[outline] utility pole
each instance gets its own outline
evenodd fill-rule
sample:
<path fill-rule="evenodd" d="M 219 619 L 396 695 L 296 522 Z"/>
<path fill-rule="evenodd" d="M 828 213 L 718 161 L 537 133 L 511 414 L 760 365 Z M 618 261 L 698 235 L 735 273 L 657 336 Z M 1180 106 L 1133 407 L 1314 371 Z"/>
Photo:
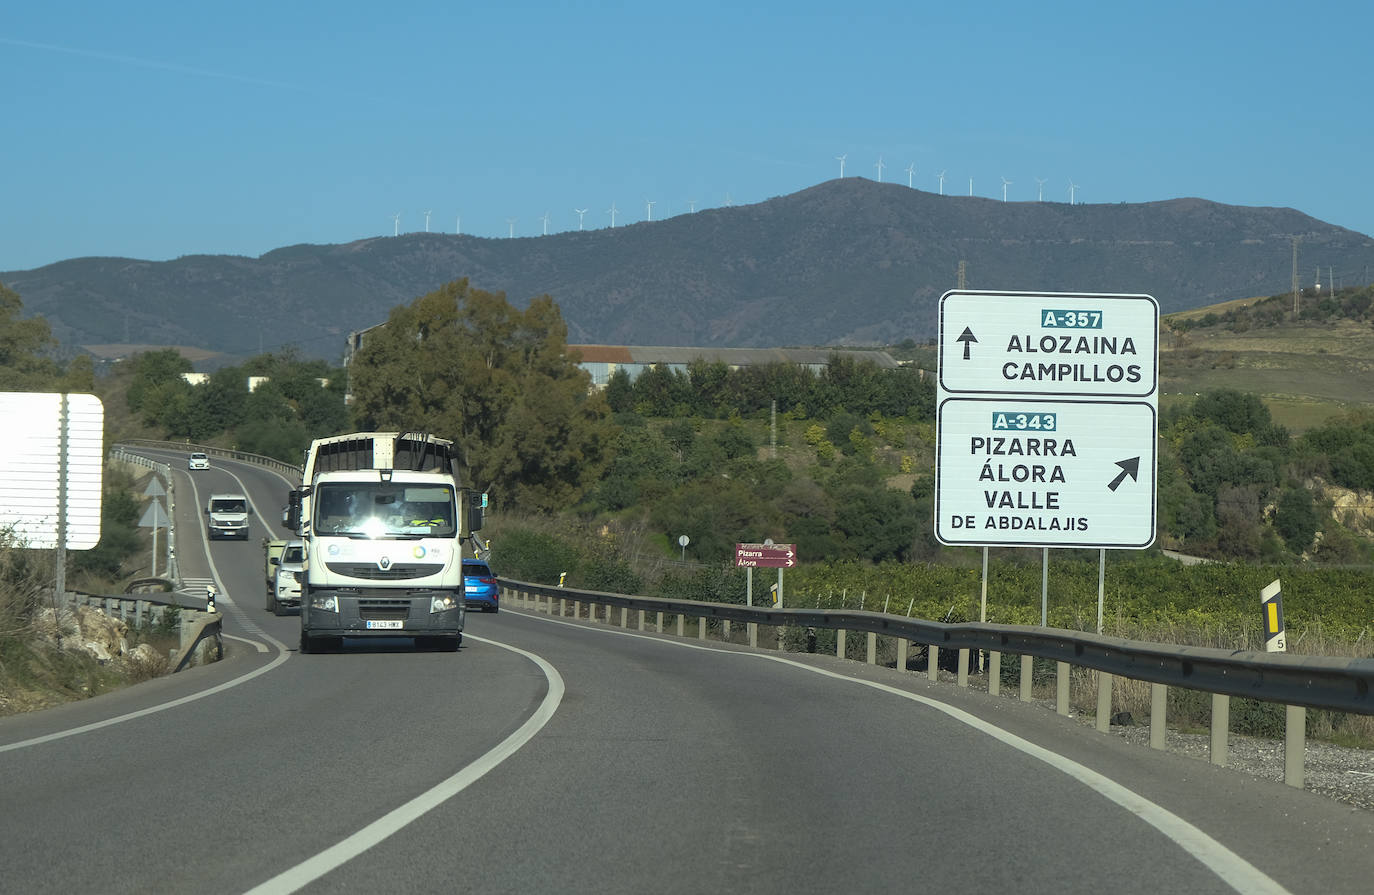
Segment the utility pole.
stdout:
<path fill-rule="evenodd" d="M 1298 269 L 1298 245 L 1301 237 L 1295 236 L 1292 239 L 1292 284 L 1293 306 L 1293 315 L 1296 317 L 1299 313 L 1299 299 L 1300 291 Z"/>
<path fill-rule="evenodd" d="M 776 459 L 777 437 L 777 402 L 774 398 L 771 403 L 770 422 L 770 459 Z"/>

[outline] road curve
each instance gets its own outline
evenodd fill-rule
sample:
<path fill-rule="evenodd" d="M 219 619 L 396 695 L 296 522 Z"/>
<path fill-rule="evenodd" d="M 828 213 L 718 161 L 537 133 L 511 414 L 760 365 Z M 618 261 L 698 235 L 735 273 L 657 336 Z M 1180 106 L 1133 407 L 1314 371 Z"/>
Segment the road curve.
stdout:
<path fill-rule="evenodd" d="M 250 468 L 215 460 L 215 469 L 195 475 L 201 497 L 239 477 L 258 508 L 250 543 L 217 542 L 196 554 L 200 517 L 188 481 L 178 478 L 178 547 L 184 575 L 218 577 L 225 589 L 230 654 L 223 662 L 48 712 L 0 720 L 0 841 L 6 845 L 0 892 L 379 892 L 819 892 L 917 889 L 1042 892 L 1365 892 L 1374 873 L 1374 815 L 1290 788 L 1101 736 L 1034 706 L 929 682 L 924 677 L 816 656 L 777 656 L 511 612 L 469 616 L 468 637 L 458 654 L 415 652 L 407 639 L 349 646 L 341 653 L 301 656 L 294 652 L 298 620 L 264 612 L 260 539 L 279 510 L 285 483 Z"/>

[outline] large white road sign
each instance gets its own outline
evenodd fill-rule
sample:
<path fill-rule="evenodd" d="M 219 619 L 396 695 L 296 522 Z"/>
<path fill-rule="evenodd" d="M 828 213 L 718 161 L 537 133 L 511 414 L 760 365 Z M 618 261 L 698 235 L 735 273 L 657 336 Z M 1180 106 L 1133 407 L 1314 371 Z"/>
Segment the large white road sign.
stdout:
<path fill-rule="evenodd" d="M 1158 382 L 1158 304 L 1148 295 L 1102 295 L 950 292 L 940 302 L 939 386 L 949 393 L 992 394 L 1011 393 L 1144 398 L 1155 393 Z"/>
<path fill-rule="evenodd" d="M 1156 451 L 1158 391 L 1158 304 L 1151 296 L 954 291 L 941 297 L 937 394 L 936 537 L 947 545 L 1144 548 L 1154 542 L 1156 522 Z"/>
<path fill-rule="evenodd" d="M 1155 538 L 1156 451 L 1156 410 L 1147 402 L 1062 401 L 954 397 L 943 400 L 938 409 L 936 535 L 943 544 L 961 545 L 1144 548 Z"/>

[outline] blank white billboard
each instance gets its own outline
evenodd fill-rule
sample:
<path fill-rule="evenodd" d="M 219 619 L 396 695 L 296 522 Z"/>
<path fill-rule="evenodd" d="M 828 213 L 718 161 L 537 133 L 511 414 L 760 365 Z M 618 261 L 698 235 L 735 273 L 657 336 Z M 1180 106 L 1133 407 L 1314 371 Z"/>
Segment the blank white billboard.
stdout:
<path fill-rule="evenodd" d="M 16 544 L 32 548 L 53 548 L 58 546 L 61 424 L 61 393 L 0 392 L 0 529 L 10 531 Z M 100 539 L 101 485 L 103 466 L 103 406 L 97 397 L 87 394 L 68 394 L 67 399 L 66 504 L 66 548 L 79 550 L 93 548 Z"/>

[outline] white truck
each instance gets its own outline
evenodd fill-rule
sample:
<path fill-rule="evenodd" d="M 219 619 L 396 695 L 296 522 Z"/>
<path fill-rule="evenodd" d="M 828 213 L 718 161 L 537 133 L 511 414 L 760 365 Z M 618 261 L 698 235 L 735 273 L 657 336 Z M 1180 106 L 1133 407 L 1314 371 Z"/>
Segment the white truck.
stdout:
<path fill-rule="evenodd" d="M 457 449 L 451 441 L 423 433 L 363 432 L 314 440 L 306 453 L 301 488 L 290 494 L 287 525 L 303 542 L 300 651 L 306 654 L 326 646 L 340 647 L 344 637 L 414 636 L 416 645 L 457 650 L 465 621 L 462 560 L 464 542 L 482 527 L 485 496 L 460 488 Z"/>

